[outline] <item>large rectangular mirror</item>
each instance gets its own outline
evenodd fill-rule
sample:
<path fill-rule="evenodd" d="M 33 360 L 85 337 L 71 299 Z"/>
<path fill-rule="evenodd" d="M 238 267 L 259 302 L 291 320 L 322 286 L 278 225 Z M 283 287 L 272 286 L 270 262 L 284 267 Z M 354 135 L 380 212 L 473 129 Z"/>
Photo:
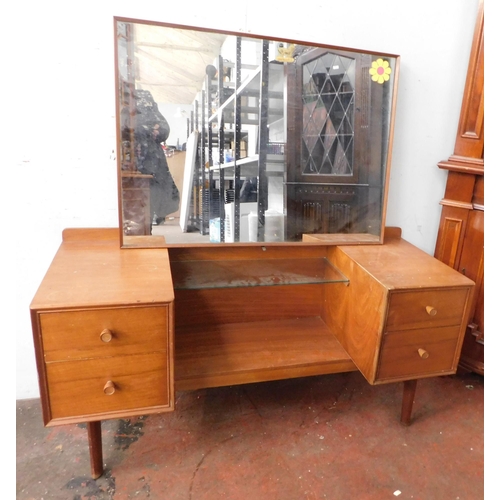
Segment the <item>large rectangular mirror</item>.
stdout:
<path fill-rule="evenodd" d="M 126 19 L 115 18 L 117 123 L 120 218 L 123 246 L 207 244 L 258 244 L 346 242 L 381 243 L 383 238 L 399 60 L 398 56 L 287 40 Z"/>

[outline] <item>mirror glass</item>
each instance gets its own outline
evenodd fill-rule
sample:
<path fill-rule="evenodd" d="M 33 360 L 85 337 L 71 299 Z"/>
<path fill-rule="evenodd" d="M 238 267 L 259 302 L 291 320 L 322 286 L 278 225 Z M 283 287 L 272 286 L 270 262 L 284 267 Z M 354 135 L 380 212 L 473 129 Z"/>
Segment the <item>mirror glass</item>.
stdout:
<path fill-rule="evenodd" d="M 354 242 L 381 243 L 383 236 L 399 56 L 284 40 L 115 18 L 117 123 L 120 218 L 123 246 L 200 244 Z"/>

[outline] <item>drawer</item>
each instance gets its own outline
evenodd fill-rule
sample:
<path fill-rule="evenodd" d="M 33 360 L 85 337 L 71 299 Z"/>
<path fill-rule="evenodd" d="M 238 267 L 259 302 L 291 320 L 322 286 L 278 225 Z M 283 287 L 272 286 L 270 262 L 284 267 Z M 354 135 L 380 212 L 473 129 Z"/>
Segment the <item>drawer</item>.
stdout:
<path fill-rule="evenodd" d="M 154 176 L 150 175 L 152 176 L 146 178 L 142 177 L 128 178 L 122 178 L 122 190 L 139 189 L 148 189 L 150 186 L 150 180 Z"/>
<path fill-rule="evenodd" d="M 461 325 L 462 318 L 467 297 L 469 292 L 468 288 L 397 292 L 390 293 L 389 310 L 386 323 L 386 331 L 409 329 Z"/>
<path fill-rule="evenodd" d="M 148 192 L 141 189 L 128 189 L 122 191 L 123 197 L 123 199 L 127 201 L 132 200 L 136 200 L 140 201 L 144 203 L 148 200 L 149 196 Z"/>
<path fill-rule="evenodd" d="M 154 351 L 166 350 L 168 346 L 168 306 L 117 308 L 79 311 L 62 311 L 40 314 L 41 333 L 46 362 L 144 353 Z"/>
<path fill-rule="evenodd" d="M 49 401 L 51 418 L 55 419 L 73 417 L 159 406 L 170 406 L 169 381 L 169 370 L 167 352 L 150 354 L 65 362 L 48 363 L 46 367 L 49 390 Z"/>
<path fill-rule="evenodd" d="M 385 335 L 379 358 L 377 380 L 397 378 L 416 378 L 420 376 L 439 375 L 445 372 L 452 372 L 456 369 L 457 347 L 460 331 L 460 326 L 451 326 L 432 329 L 419 329 L 393 332 Z"/>

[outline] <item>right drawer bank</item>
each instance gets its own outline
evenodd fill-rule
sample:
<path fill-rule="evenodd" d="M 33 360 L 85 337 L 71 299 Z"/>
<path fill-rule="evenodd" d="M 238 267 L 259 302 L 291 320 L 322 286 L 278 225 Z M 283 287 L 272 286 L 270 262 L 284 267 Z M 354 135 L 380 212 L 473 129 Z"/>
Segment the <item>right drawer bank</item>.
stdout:
<path fill-rule="evenodd" d="M 452 374 L 456 371 L 469 311 L 469 301 L 474 285 L 472 281 L 404 240 L 400 238 L 391 238 L 384 245 L 362 246 L 341 246 L 331 248 L 330 260 L 350 280 L 344 291 L 334 287 L 327 288 L 326 299 L 327 320 L 339 341 L 367 380 L 372 384 L 409 380 L 427 377 Z"/>

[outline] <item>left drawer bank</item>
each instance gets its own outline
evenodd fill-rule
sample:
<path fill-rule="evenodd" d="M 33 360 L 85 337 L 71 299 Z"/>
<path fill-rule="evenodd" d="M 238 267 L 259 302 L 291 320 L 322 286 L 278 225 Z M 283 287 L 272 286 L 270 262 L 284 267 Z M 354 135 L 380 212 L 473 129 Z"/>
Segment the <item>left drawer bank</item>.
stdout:
<path fill-rule="evenodd" d="M 71 229 L 63 231 L 63 241 L 42 282 L 30 306 L 44 423 L 48 426 L 54 425 L 97 421 L 173 410 L 174 400 L 173 373 L 173 290 L 167 249 L 120 249 L 118 229 Z"/>

